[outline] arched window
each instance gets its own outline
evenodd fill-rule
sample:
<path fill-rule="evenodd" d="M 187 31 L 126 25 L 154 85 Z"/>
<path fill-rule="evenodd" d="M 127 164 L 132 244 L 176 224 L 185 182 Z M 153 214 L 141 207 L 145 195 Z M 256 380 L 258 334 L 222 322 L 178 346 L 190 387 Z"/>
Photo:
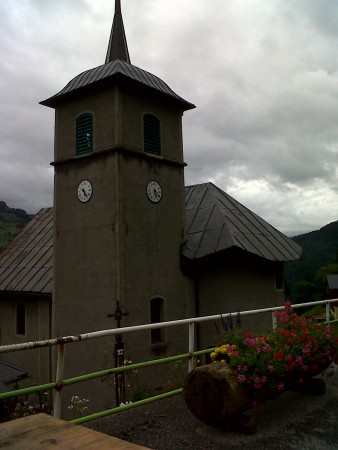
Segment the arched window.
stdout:
<path fill-rule="evenodd" d="M 89 113 L 86 113 L 79 116 L 76 120 L 76 155 L 79 155 L 91 152 L 93 151 L 93 115 Z"/>
<path fill-rule="evenodd" d="M 163 321 L 164 313 L 164 302 L 163 298 L 154 298 L 150 300 L 150 313 L 151 323 L 157 323 Z M 157 344 L 165 342 L 165 337 L 164 328 L 160 328 L 151 330 L 151 344 Z"/>
<path fill-rule="evenodd" d="M 144 144 L 144 151 L 150 153 L 160 155 L 161 153 L 161 143 L 160 126 L 160 122 L 158 118 L 151 114 L 145 114 L 143 120 Z"/>
<path fill-rule="evenodd" d="M 26 315 L 26 311 L 25 304 L 21 302 L 16 304 L 16 333 L 21 335 L 25 335 Z"/>

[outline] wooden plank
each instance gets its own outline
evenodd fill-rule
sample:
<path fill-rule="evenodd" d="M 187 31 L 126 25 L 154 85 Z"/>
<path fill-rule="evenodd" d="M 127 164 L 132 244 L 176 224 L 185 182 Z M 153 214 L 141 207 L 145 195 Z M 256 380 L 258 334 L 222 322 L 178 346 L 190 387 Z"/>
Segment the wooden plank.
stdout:
<path fill-rule="evenodd" d="M 52 417 L 45 414 L 37 414 L 1 424 L 0 425 L 0 448 L 5 448 L 13 450 L 40 450 L 49 448 L 94 450 L 98 449 L 103 450 L 113 449 L 120 450 L 140 450 L 146 448 L 122 440 L 87 428 L 82 426 L 72 424 Z"/>

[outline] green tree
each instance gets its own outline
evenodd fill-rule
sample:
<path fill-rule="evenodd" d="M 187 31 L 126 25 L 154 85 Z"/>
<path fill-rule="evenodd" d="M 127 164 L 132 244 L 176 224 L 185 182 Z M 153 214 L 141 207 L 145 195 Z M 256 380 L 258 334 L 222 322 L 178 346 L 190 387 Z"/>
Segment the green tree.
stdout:
<path fill-rule="evenodd" d="M 305 303 L 310 302 L 315 300 L 316 288 L 313 282 L 308 281 L 304 280 L 300 280 L 300 281 L 295 282 L 294 286 L 295 296 L 295 303 Z"/>

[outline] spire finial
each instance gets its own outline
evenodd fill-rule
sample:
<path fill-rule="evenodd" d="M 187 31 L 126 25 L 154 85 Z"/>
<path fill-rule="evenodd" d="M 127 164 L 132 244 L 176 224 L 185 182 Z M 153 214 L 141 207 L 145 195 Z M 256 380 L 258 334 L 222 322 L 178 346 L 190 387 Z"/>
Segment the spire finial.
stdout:
<path fill-rule="evenodd" d="M 121 11 L 121 4 L 120 0 L 115 0 L 115 12 L 111 31 L 107 53 L 105 63 L 108 63 L 118 59 L 130 63 L 130 59 L 128 49 L 124 27 L 123 22 Z"/>

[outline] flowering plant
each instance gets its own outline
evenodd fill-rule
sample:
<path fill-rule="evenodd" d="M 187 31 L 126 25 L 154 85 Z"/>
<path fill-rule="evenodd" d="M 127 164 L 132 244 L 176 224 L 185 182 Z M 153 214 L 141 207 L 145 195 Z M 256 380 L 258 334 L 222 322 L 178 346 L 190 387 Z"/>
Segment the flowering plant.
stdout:
<path fill-rule="evenodd" d="M 240 331 L 225 334 L 224 339 L 226 343 L 219 346 L 210 355 L 213 362 L 221 362 L 226 363 L 233 369 L 238 382 L 242 383 L 251 391 L 253 399 L 252 406 L 257 406 L 268 397 L 274 396 L 288 388 L 304 384 L 306 380 L 321 373 L 333 363 L 338 363 L 338 335 L 331 325 L 317 323 L 313 320 L 300 317 L 293 311 L 290 302 L 286 302 L 284 311 L 275 313 L 277 321 L 277 327 L 270 335 L 256 337 L 250 333 L 244 333 Z"/>

